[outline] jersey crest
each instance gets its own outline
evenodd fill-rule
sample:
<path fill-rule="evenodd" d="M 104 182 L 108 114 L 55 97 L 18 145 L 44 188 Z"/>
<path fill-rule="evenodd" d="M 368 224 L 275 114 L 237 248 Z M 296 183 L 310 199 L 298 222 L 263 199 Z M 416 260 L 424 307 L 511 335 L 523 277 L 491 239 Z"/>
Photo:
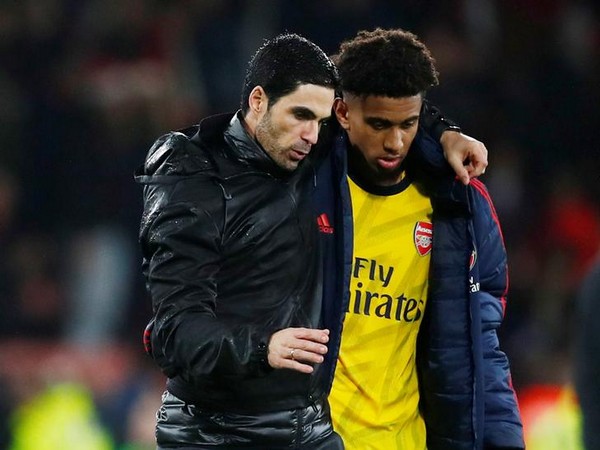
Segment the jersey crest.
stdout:
<path fill-rule="evenodd" d="M 426 256 L 431 250 L 432 246 L 433 228 L 432 223 L 427 222 L 423 221 L 419 221 L 415 224 L 414 233 L 414 241 L 417 251 L 420 256 Z"/>

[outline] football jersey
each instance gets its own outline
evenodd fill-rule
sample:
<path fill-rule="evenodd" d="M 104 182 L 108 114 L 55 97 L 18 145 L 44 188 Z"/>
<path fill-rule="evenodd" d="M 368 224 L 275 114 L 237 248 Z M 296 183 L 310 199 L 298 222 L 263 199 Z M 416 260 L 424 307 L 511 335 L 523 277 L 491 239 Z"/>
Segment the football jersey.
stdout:
<path fill-rule="evenodd" d="M 419 394 L 415 357 L 417 336 L 427 302 L 428 275 L 433 232 L 431 221 L 432 209 L 430 199 L 419 192 L 416 187 L 405 180 L 385 195 L 376 195 L 363 190 L 349 177 L 354 223 L 354 249 L 349 304 L 345 316 L 341 347 L 330 400 L 335 430 L 342 436 L 347 450 L 389 450 L 426 449 L 425 425 L 419 411 Z"/>

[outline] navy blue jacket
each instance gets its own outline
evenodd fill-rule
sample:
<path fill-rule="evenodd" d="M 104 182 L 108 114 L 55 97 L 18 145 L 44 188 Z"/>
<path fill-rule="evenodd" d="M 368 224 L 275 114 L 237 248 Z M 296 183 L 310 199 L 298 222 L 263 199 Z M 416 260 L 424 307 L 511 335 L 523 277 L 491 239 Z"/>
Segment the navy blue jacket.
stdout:
<path fill-rule="evenodd" d="M 429 450 L 515 448 L 524 448 L 522 428 L 516 397 L 512 387 L 507 357 L 499 348 L 497 332 L 504 314 L 508 284 L 506 254 L 499 222 L 488 192 L 480 181 L 474 180 L 467 186 L 461 185 L 447 169 L 436 143 L 426 133 L 419 133 L 415 142 L 407 160 L 407 171 L 432 200 L 434 234 L 431 260 L 429 297 L 418 341 L 417 362 L 421 395 L 421 407 L 427 430 L 427 445 Z M 342 325 L 338 312 L 347 310 L 352 259 L 353 220 L 346 174 L 346 135 L 341 131 L 337 136 L 334 149 L 317 174 L 315 198 L 318 214 L 329 219 L 330 226 L 320 231 L 325 250 L 324 268 L 325 272 L 325 325 L 332 330 L 328 363 L 334 368 L 339 348 Z"/>

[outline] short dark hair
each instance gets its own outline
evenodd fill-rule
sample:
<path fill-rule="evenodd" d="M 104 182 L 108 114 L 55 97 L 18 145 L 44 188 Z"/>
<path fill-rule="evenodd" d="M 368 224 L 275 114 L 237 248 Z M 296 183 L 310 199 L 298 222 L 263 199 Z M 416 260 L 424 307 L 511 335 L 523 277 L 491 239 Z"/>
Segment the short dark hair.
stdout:
<path fill-rule="evenodd" d="M 261 85 L 269 98 L 269 108 L 282 97 L 294 91 L 299 85 L 312 84 L 336 89 L 338 81 L 337 69 L 329 57 L 316 44 L 297 34 L 285 33 L 266 41 L 256 52 L 248 64 L 241 99 L 241 108 L 244 115 L 248 110 L 248 98 L 253 88 Z"/>
<path fill-rule="evenodd" d="M 438 73 L 435 68 L 435 62 L 426 46 L 412 33 L 399 29 L 384 29 L 378 28 L 372 31 L 361 31 L 353 38 L 342 43 L 338 54 L 333 57 L 339 72 L 341 90 L 362 97 L 372 95 L 396 98 L 417 95 L 438 84 Z"/>

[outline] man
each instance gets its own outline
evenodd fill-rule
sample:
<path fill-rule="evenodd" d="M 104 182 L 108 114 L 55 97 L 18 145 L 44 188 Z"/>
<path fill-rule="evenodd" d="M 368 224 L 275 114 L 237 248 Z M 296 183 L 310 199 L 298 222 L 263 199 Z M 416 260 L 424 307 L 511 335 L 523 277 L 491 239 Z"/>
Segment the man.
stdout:
<path fill-rule="evenodd" d="M 157 421 L 158 448 L 232 448 L 267 448 L 292 445 L 302 448 L 343 448 L 331 427 L 323 387 L 311 373 L 327 351 L 328 331 L 320 327 L 321 300 L 318 243 L 310 199 L 312 164 L 301 164 L 316 143 L 320 124 L 330 116 L 336 84 L 336 68 L 317 46 L 297 36 L 285 35 L 266 43 L 251 60 L 244 85 L 242 112 L 206 118 L 196 128 L 160 138 L 150 151 L 140 181 L 149 183 L 145 189 L 145 209 L 140 232 L 145 272 L 155 315 L 147 335 L 153 356 L 169 379 Z M 312 428 L 301 427 L 311 422 Z"/>
<path fill-rule="evenodd" d="M 342 436 L 347 449 L 503 449 L 523 447 L 522 428 L 506 356 L 499 350 L 497 334 L 506 303 L 507 277 L 506 256 L 498 219 L 486 188 L 476 179 L 467 186 L 458 183 L 452 174 L 439 172 L 415 149 L 426 144 L 426 136 L 416 139 L 424 93 L 438 82 L 433 60 L 427 48 L 412 34 L 401 30 L 364 31 L 342 45 L 336 60 L 344 99 L 336 99 L 333 109 L 342 129 L 336 138 L 335 161 L 318 175 L 335 182 L 328 192 L 325 183 L 317 183 L 316 198 L 342 199 L 335 209 L 321 201 L 321 211 L 340 219 L 332 225 L 343 237 L 334 244 L 330 235 L 322 234 L 333 260 L 343 255 L 346 269 L 342 278 L 350 282 L 341 306 L 346 312 L 338 361 L 330 401 L 335 430 Z M 336 280 L 326 280 L 325 286 L 335 290 Z M 333 326 L 330 353 L 335 351 Z M 347 156 L 348 176 L 343 170 Z"/>
<path fill-rule="evenodd" d="M 197 126 L 161 137 L 152 148 L 136 180 L 144 184 L 144 211 L 140 233 L 143 256 L 143 269 L 153 304 L 154 317 L 145 333 L 146 347 L 168 378 L 162 406 L 158 412 L 156 433 L 158 448 L 232 448 L 261 449 L 280 448 L 343 449 L 339 436 L 332 429 L 326 397 L 333 374 L 335 355 L 324 364 L 330 330 L 323 324 L 341 324 L 342 309 L 326 309 L 322 288 L 323 280 L 320 245 L 312 194 L 315 188 L 316 164 L 327 160 L 326 154 L 312 150 L 321 126 L 331 114 L 337 78 L 335 66 L 316 45 L 296 35 L 287 34 L 266 42 L 250 60 L 243 90 L 241 112 L 208 117 Z M 459 151 L 475 158 L 475 173 L 486 165 L 469 140 Z M 431 122 L 432 128 L 440 124 L 436 115 Z M 462 170 L 462 157 L 455 159 Z"/>

